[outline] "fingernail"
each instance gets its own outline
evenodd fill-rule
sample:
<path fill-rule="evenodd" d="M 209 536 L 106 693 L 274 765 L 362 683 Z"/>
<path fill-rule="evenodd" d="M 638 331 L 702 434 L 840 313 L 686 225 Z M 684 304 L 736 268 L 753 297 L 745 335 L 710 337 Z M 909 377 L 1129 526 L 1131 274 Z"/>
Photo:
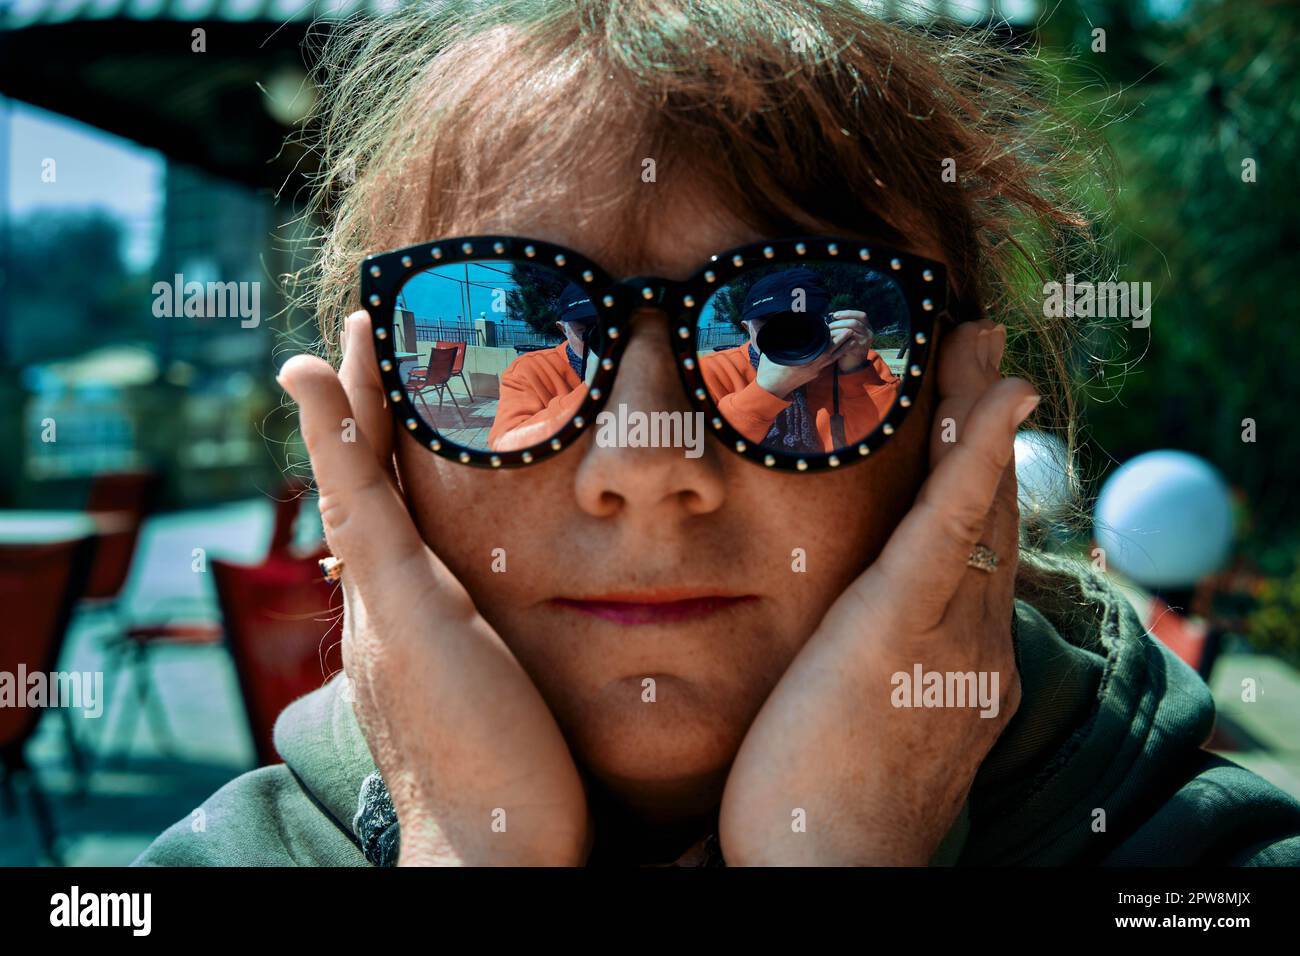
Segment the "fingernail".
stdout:
<path fill-rule="evenodd" d="M 285 392 L 291 394 L 289 386 L 286 380 L 283 376 L 283 363 L 275 375 L 275 381 Z"/>
<path fill-rule="evenodd" d="M 980 365 L 985 368 L 989 366 L 991 330 L 980 330 L 977 337 L 976 350 L 976 358 Z"/>
<path fill-rule="evenodd" d="M 992 331 L 993 336 L 990 341 L 990 356 L 989 365 L 992 372 L 1000 373 L 1000 366 L 1005 350 L 1007 335 L 1006 325 L 998 324 Z"/>
<path fill-rule="evenodd" d="M 1033 395 L 1025 398 L 1016 406 L 1015 417 L 1017 427 L 1024 422 L 1033 412 L 1037 408 L 1041 401 L 1041 396 L 1037 395 Z"/>

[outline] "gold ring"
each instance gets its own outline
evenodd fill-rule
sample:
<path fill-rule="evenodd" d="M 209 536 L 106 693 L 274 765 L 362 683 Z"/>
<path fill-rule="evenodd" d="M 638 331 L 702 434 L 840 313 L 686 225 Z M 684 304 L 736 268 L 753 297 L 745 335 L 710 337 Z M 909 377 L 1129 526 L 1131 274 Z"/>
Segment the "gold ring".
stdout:
<path fill-rule="evenodd" d="M 330 556 L 319 560 L 318 564 L 326 582 L 336 582 L 340 579 L 343 568 L 343 560 Z"/>
<path fill-rule="evenodd" d="M 970 566 L 987 573 L 992 574 L 997 570 L 999 562 L 997 554 L 990 548 L 982 544 L 977 544 L 971 551 L 966 563 Z"/>

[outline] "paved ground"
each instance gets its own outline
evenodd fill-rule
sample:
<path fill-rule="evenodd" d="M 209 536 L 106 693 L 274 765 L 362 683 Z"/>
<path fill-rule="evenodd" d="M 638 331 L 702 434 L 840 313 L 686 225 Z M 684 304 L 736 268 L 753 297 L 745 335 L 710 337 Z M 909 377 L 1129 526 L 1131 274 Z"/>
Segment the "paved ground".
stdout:
<path fill-rule="evenodd" d="M 102 751 L 86 794 L 76 793 L 58 718 L 46 716 L 28 753 L 51 797 L 65 862 L 86 865 L 128 864 L 163 828 L 185 817 L 223 783 L 254 766 L 253 747 L 242 712 L 234 669 L 222 648 L 164 650 L 157 658 L 155 674 L 172 733 L 172 750 L 163 750 L 141 716 L 129 745 L 123 746 L 122 709 L 111 706 L 100 720 L 77 718 L 75 728 L 82 741 Z M 192 548 L 205 547 L 210 555 L 250 561 L 261 555 L 270 532 L 271 507 L 260 501 L 156 519 L 145 531 L 140 561 L 129 584 L 134 614 L 148 618 L 163 595 L 210 616 L 215 611 L 209 576 L 191 571 Z M 1221 658 L 1211 683 L 1220 709 L 1220 734 L 1235 745 L 1228 756 L 1300 797 L 1300 674 L 1271 658 L 1236 653 Z M 19 814 L 0 815 L 0 865 L 29 865 L 40 861 L 25 806 Z M 73 630 L 61 669 L 96 670 L 102 662 L 94 622 L 82 620 Z M 1254 680 L 1256 700 L 1242 700 L 1245 679 Z"/>
<path fill-rule="evenodd" d="M 73 728 L 87 749 L 101 750 L 85 795 L 76 794 L 59 721 L 53 713 L 45 717 L 27 752 L 50 799 L 66 863 L 111 866 L 128 863 L 165 827 L 183 817 L 226 781 L 255 765 L 252 742 L 243 715 L 235 672 L 224 649 L 210 647 L 161 651 L 156 658 L 155 678 L 171 729 L 173 748 L 164 753 L 140 714 L 128 744 L 122 709 L 111 702 L 100 719 L 77 716 Z M 128 588 L 132 613 L 147 620 L 164 607 L 215 620 L 215 602 L 209 575 L 192 571 L 192 549 L 204 547 L 209 556 L 252 562 L 264 551 L 271 527 L 271 507 L 263 500 L 203 511 L 159 517 L 147 526 Z M 39 856 L 24 798 L 19 794 L 20 814 L 0 815 L 0 865 L 31 865 Z M 84 617 L 75 623 L 59 669 L 81 671 L 102 669 L 101 626 Z"/>
<path fill-rule="evenodd" d="M 1234 745 L 1225 755 L 1269 780 L 1280 788 L 1300 797 L 1300 674 L 1275 658 L 1258 655 L 1235 654 L 1220 657 L 1211 676 L 1211 685 L 1217 707 L 1219 732 Z M 1253 682 L 1253 700 L 1248 699 L 1252 685 L 1246 682 Z"/>

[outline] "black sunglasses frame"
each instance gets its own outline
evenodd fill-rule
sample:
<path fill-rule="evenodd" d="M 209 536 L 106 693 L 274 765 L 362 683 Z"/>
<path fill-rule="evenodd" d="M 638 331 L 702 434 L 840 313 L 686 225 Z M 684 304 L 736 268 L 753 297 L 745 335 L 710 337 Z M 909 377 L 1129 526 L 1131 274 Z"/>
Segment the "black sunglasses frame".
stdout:
<path fill-rule="evenodd" d="M 936 317 L 949 317 L 947 272 L 941 263 L 860 240 L 825 236 L 797 237 L 750 244 L 714 255 L 706 265 L 682 282 L 644 275 L 614 281 L 598 264 L 571 250 L 549 242 L 512 236 L 478 235 L 428 242 L 367 257 L 361 264 L 361 301 L 370 316 L 381 377 L 396 421 L 424 446 L 444 458 L 483 468 L 520 467 L 546 460 L 576 442 L 606 403 L 626 345 L 633 313 L 643 307 L 662 309 L 669 315 L 670 348 L 693 410 L 704 412 L 716 436 L 733 452 L 770 469 L 804 471 L 830 470 L 867 457 L 883 445 L 903 421 L 919 393 L 928 360 Z M 904 293 L 910 313 L 910 342 L 907 367 L 896 402 L 876 429 L 856 443 L 832 453 L 794 454 L 750 442 L 730 425 L 709 396 L 701 370 L 697 348 L 699 311 L 712 293 L 742 273 L 759 267 L 800 262 L 835 262 L 868 263 L 897 282 Z M 394 303 L 407 280 L 432 266 L 472 261 L 525 261 L 552 269 L 589 291 L 597 313 L 594 355 L 600 359 L 586 399 L 575 415 L 551 438 L 530 448 L 499 452 L 465 447 L 440 435 L 416 412 L 401 383 L 391 329 Z"/>

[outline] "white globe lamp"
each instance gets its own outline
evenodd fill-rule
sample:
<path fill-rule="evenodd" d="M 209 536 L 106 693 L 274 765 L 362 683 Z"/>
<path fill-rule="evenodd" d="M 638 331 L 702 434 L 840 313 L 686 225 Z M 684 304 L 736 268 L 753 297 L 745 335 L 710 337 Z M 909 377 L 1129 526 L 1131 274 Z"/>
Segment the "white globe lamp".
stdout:
<path fill-rule="evenodd" d="M 1188 588 L 1222 568 L 1228 558 L 1234 534 L 1230 489 L 1214 467 L 1204 460 L 1182 451 L 1161 450 L 1142 454 L 1122 465 L 1105 481 L 1095 507 L 1094 540 L 1103 551 L 1107 565 L 1142 586 L 1159 592 Z"/>

